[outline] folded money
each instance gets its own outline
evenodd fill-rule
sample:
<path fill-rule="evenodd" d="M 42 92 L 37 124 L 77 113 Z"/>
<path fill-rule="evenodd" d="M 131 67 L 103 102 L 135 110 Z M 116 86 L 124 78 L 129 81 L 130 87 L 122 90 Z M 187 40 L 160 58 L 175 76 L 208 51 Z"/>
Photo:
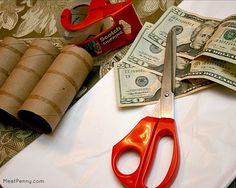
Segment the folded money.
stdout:
<path fill-rule="evenodd" d="M 155 103 L 159 98 L 159 92 L 161 85 L 161 80 L 163 69 L 164 57 L 167 33 L 171 29 L 175 29 L 177 36 L 177 47 L 176 76 L 176 97 L 186 96 L 187 95 L 218 83 L 236 91 L 236 16 L 232 15 L 223 20 L 193 14 L 176 7 L 172 7 L 154 24 L 146 22 L 124 57 L 120 62 L 115 64 L 116 88 L 118 105 L 122 107 L 129 106 L 145 105 Z"/>
<path fill-rule="evenodd" d="M 225 86 L 236 91 L 236 64 L 234 64 L 234 57 L 236 54 L 235 47 L 230 45 L 236 45 L 236 35 L 230 37 L 229 32 L 225 31 L 226 34 L 220 35 L 219 32 L 223 33 L 221 27 L 226 26 L 232 27 L 232 19 L 236 17 L 231 16 L 221 21 L 211 18 L 201 17 L 198 15 L 188 13 L 176 7 L 171 7 L 156 24 L 146 23 L 131 46 L 124 58 L 125 62 L 133 64 L 162 76 L 166 34 L 172 28 L 176 29 L 178 43 L 177 50 L 176 73 L 177 79 L 182 80 L 192 78 L 204 78 Z M 195 47 L 198 45 L 199 55 L 194 52 L 190 52 L 192 48 L 187 49 L 186 45 L 188 40 L 192 42 Z M 215 47 L 214 51 L 215 53 L 220 45 L 223 50 L 222 53 L 212 54 L 209 50 L 212 46 L 213 41 L 219 43 L 213 45 Z M 210 31 L 214 26 L 215 29 L 210 38 Z M 226 55 L 226 49 L 232 49 L 227 51 L 232 55 Z M 229 61 L 228 57 L 233 57 Z M 219 54 L 225 54 L 223 55 L 219 57 Z M 216 37 L 221 36 L 222 38 Z"/>
<path fill-rule="evenodd" d="M 123 60 L 115 64 L 115 78 L 116 88 L 117 102 L 118 106 L 122 107 L 135 106 L 146 105 L 156 103 L 160 97 L 160 93 L 162 76 L 151 72 L 142 68 L 138 66 L 127 63 Z M 185 96 L 200 90 L 204 89 L 213 85 L 212 81 L 204 79 L 190 79 L 188 80 L 176 80 L 175 87 L 175 95 L 177 98 Z"/>

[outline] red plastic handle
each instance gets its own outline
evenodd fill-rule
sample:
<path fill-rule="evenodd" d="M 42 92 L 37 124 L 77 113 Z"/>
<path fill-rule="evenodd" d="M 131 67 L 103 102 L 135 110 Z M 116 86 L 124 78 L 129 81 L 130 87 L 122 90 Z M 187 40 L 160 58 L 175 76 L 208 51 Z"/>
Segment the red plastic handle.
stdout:
<path fill-rule="evenodd" d="M 167 136 L 173 139 L 173 151 L 171 163 L 167 173 L 165 177 L 161 183 L 156 188 L 168 188 L 172 184 L 176 177 L 179 167 L 180 157 L 180 153 L 178 140 L 176 128 L 175 120 L 170 118 L 162 118 L 146 117 L 141 120 L 131 132 L 113 147 L 112 154 L 112 167 L 115 174 L 119 180 L 125 187 L 132 188 L 146 188 L 145 181 L 152 167 L 152 166 L 156 152 L 157 146 L 159 142 L 163 137 Z M 120 172 L 117 166 L 117 163 L 121 155 L 130 150 L 136 151 L 140 157 L 140 162 L 138 167 L 133 173 L 129 174 L 124 174 Z"/>

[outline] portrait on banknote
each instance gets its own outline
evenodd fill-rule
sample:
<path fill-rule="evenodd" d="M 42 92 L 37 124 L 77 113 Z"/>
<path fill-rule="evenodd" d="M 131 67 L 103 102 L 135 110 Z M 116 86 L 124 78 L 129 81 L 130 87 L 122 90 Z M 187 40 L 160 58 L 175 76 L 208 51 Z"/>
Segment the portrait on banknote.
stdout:
<path fill-rule="evenodd" d="M 189 71 L 191 67 L 190 60 L 186 59 L 187 58 L 177 57 L 176 62 L 176 77 L 181 77 L 183 75 L 187 74 Z"/>
<path fill-rule="evenodd" d="M 203 50 L 207 42 L 214 33 L 216 28 L 216 26 L 215 22 L 212 22 L 206 21 L 194 29 L 191 35 L 190 40 L 188 43 L 181 44 L 177 46 L 177 49 L 176 49 L 178 53 L 186 53 L 191 56 L 196 56 L 200 54 Z"/>
<path fill-rule="evenodd" d="M 192 86 L 190 82 L 187 80 L 182 81 L 176 80 L 175 81 L 175 96 L 177 96 L 187 92 L 188 89 Z"/>

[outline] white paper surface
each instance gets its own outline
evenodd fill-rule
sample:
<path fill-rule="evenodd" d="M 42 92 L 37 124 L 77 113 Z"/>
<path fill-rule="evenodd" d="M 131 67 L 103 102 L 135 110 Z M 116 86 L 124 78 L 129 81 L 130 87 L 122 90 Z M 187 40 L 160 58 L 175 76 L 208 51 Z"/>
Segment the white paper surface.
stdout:
<path fill-rule="evenodd" d="M 0 184 L 5 188 L 79 188 L 121 188 L 121 185 L 114 175 L 111 166 L 111 152 L 113 145 L 119 141 L 145 116 L 151 116 L 156 106 L 152 105 L 141 107 L 119 109 L 116 104 L 116 100 L 114 78 L 114 73 L 112 69 L 105 77 L 101 80 L 80 100 L 67 112 L 60 124 L 53 134 L 41 136 L 7 163 L 0 170 Z M 181 153 L 181 160 L 179 172 L 172 188 L 219 188 L 226 187 L 236 176 L 236 93 L 224 87 L 218 86 L 193 94 L 193 95 L 176 100 L 175 116 L 179 137 Z M 185 9 L 196 12 L 202 15 L 224 18 L 225 16 L 236 13 L 236 1 L 205 1 L 201 0 L 195 1 L 186 0 L 179 6 Z M 159 169 L 158 173 L 150 178 L 149 186 L 154 187 L 153 182 L 156 183 L 161 180 L 165 172 L 165 166 L 168 162 L 169 158 L 167 149 L 171 144 L 170 140 L 165 140 L 161 143 L 164 147 L 158 148 L 161 154 L 161 165 L 164 167 Z M 126 157 L 122 165 L 128 168 L 136 161 Z M 43 180 L 43 183 L 38 182 L 33 182 L 33 180 Z M 28 182 L 21 182 L 24 180 Z"/>

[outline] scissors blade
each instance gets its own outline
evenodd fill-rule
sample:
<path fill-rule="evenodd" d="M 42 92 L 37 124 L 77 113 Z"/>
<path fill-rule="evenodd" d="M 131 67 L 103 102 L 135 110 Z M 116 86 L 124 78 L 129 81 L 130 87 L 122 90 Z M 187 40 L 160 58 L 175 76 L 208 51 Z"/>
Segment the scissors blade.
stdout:
<path fill-rule="evenodd" d="M 164 64 L 163 76 L 162 81 L 161 91 L 160 104 L 160 116 L 163 117 L 170 118 L 174 118 L 174 98 L 175 80 L 175 76 L 176 56 L 176 34 L 174 30 L 170 30 L 167 36 L 167 40 L 165 53 Z"/>

